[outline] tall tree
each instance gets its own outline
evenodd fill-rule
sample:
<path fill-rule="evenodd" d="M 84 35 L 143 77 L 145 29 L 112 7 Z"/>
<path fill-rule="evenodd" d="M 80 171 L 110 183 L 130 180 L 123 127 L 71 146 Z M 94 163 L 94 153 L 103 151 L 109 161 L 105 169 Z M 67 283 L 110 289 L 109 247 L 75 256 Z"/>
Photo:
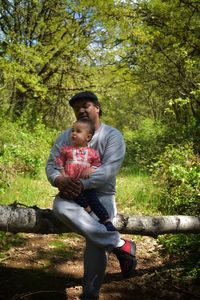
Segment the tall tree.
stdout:
<path fill-rule="evenodd" d="M 154 118 L 166 117 L 165 116 L 167 106 L 174 114 L 177 122 L 188 124 L 191 116 L 197 119 L 199 115 L 200 104 L 198 99 L 199 91 L 199 68 L 200 64 L 199 29 L 200 24 L 199 15 L 200 4 L 195 0 L 182 1 L 178 0 L 172 1 L 155 0 L 145 1 L 138 1 L 136 8 L 138 16 L 140 16 L 140 23 L 133 25 L 133 29 L 129 39 L 130 45 L 127 49 L 126 59 L 134 78 L 138 78 L 141 83 L 141 88 L 139 91 L 139 98 L 146 103 L 150 110 L 149 111 Z"/>
<path fill-rule="evenodd" d="M 2 86 L 1 97 L 4 98 L 5 94 L 10 92 L 4 104 L 3 108 L 9 110 L 15 119 L 25 111 L 32 116 L 34 121 L 41 112 L 46 122 L 56 122 L 63 113 L 68 113 L 70 120 L 70 114 L 66 107 L 66 100 L 75 90 L 95 87 L 93 80 L 95 69 L 90 67 L 96 58 L 94 58 L 95 48 L 99 42 L 107 39 L 106 34 L 108 26 L 104 26 L 105 19 L 104 12 L 106 10 L 112 11 L 115 7 L 114 1 L 105 2 L 101 1 L 94 5 L 92 1 L 51 0 L 47 1 L 41 0 L 29 0 L 27 1 L 19 0 L 10 1 L 0 0 L 0 41 L 1 49 L 0 66 L 3 72 L 1 79 Z"/>

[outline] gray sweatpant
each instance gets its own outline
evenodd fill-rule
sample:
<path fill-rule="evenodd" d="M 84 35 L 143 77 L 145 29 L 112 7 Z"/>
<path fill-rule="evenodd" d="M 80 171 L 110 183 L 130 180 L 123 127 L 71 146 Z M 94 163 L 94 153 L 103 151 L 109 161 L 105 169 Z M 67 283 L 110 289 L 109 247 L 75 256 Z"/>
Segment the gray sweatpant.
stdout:
<path fill-rule="evenodd" d="M 104 276 L 107 263 L 108 254 L 113 248 L 117 246 L 120 240 L 120 234 L 116 231 L 107 231 L 105 226 L 99 223 L 95 216 L 87 213 L 86 211 L 72 200 L 63 199 L 57 196 L 54 201 L 53 209 L 56 216 L 69 228 L 73 231 L 85 237 L 86 239 L 86 246 L 84 256 L 84 267 L 83 286 L 83 290 L 82 299 L 99 299 L 99 293 L 101 285 L 103 281 Z M 112 220 L 115 215 L 116 211 L 115 200 L 114 195 L 103 196 L 99 195 L 98 196 L 99 199 L 108 211 L 108 212 Z"/>

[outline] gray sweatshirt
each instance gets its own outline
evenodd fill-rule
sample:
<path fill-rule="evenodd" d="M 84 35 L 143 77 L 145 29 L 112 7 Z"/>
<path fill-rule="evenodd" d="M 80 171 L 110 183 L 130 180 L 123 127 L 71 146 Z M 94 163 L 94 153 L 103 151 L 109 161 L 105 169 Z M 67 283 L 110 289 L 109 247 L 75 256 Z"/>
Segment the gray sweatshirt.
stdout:
<path fill-rule="evenodd" d="M 110 126 L 103 124 L 101 124 L 100 128 L 98 128 L 88 146 L 93 148 L 99 152 L 101 160 L 101 166 L 96 169 L 92 174 L 89 179 L 81 179 L 85 189 L 96 189 L 97 194 L 110 195 L 115 195 L 116 176 L 119 170 L 125 155 L 125 145 L 123 137 L 121 133 L 116 129 Z M 70 145 L 71 142 L 70 137 L 71 129 L 67 129 L 58 137 L 50 152 L 50 155 L 47 161 L 46 170 L 47 178 L 54 187 L 54 182 L 56 177 L 60 175 L 55 162 L 55 158 L 59 153 L 59 149 L 64 145 Z"/>

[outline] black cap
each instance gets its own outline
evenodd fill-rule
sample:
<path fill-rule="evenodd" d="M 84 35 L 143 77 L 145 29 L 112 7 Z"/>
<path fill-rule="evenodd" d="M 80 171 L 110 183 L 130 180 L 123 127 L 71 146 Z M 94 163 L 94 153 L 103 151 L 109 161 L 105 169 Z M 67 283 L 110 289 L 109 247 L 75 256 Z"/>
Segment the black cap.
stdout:
<path fill-rule="evenodd" d="M 92 102 L 97 103 L 98 101 L 98 99 L 96 95 L 92 92 L 88 91 L 83 91 L 85 92 L 80 92 L 74 95 L 69 101 L 70 106 L 72 106 L 73 108 L 74 103 L 80 100 L 85 100 L 83 99 L 87 100 L 86 99 L 91 101 Z"/>

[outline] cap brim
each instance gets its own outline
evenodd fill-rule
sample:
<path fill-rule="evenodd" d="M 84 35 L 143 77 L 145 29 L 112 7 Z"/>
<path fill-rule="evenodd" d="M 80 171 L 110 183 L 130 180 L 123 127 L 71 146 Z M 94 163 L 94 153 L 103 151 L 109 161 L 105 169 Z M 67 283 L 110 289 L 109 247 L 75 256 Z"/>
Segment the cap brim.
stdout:
<path fill-rule="evenodd" d="M 86 100 L 96 103 L 94 102 L 98 102 L 98 99 L 96 95 L 94 94 L 89 93 L 85 92 L 86 93 L 79 93 L 72 97 L 69 101 L 70 106 L 74 107 L 73 106 L 74 104 L 79 101 Z"/>

